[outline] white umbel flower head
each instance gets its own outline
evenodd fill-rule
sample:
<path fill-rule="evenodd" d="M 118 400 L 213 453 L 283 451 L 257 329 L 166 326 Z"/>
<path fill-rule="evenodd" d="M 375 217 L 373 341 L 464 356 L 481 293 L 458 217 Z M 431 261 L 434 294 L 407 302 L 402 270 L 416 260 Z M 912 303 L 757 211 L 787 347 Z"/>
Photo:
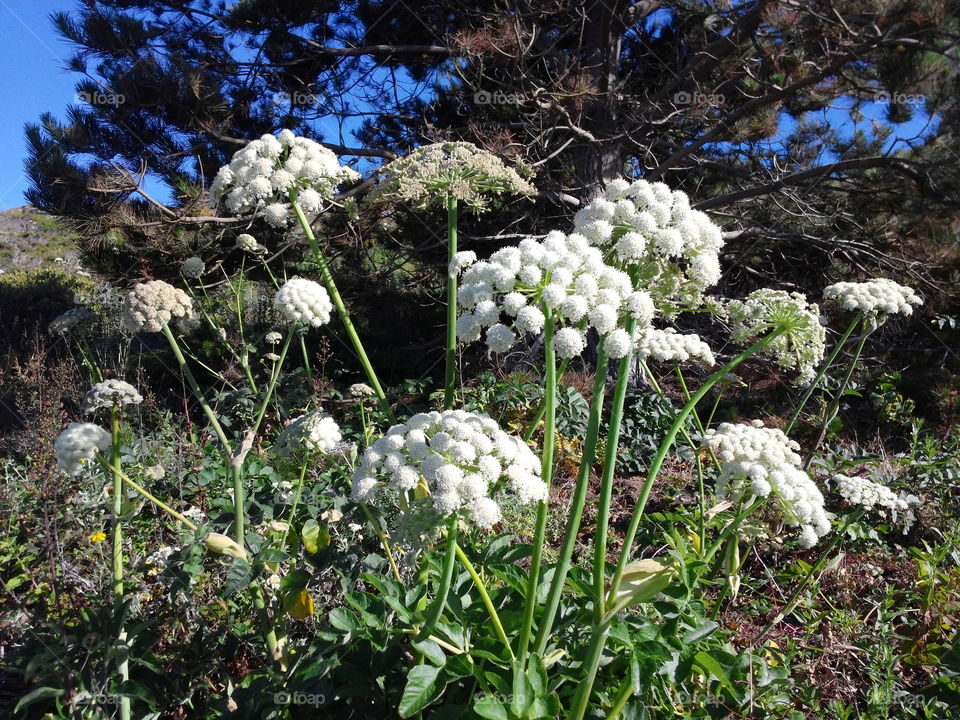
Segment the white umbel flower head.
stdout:
<path fill-rule="evenodd" d="M 828 300 L 833 300 L 843 308 L 852 311 L 858 311 L 881 322 L 891 315 L 900 314 L 910 316 L 915 308 L 922 305 L 922 299 L 909 287 L 884 278 L 877 278 L 864 282 L 839 282 L 826 287 L 823 292 L 823 297 Z"/>
<path fill-rule="evenodd" d="M 920 499 L 914 495 L 902 492 L 898 494 L 886 486 L 862 477 L 851 477 L 838 474 L 833 476 L 832 481 L 836 484 L 839 494 L 851 504 L 858 505 L 887 517 L 893 522 L 903 521 L 903 534 L 909 531 L 916 519 L 914 508 L 920 504 Z"/>
<path fill-rule="evenodd" d="M 280 228 L 285 227 L 293 216 L 289 200 L 289 193 L 303 197 L 302 207 L 309 213 L 319 210 L 319 199 L 331 198 L 338 184 L 359 179 L 359 174 L 350 168 L 341 166 L 335 154 L 315 141 L 299 137 L 288 131 L 281 131 L 279 138 L 269 134 L 251 142 L 235 154 L 228 165 L 219 170 L 210 187 L 211 202 L 215 205 L 222 203 L 230 213 L 240 215 L 260 210 L 268 224 Z"/>
<path fill-rule="evenodd" d="M 115 406 L 138 404 L 142 402 L 143 398 L 133 385 L 118 379 L 108 379 L 94 385 L 87 393 L 83 402 L 81 409 L 83 413 L 90 413 L 102 408 L 111 408 Z"/>
<path fill-rule="evenodd" d="M 293 278 L 285 283 L 274 296 L 273 308 L 289 323 L 301 323 L 315 327 L 319 327 L 329 322 L 332 305 L 327 292 L 322 286 L 313 281 L 301 278 Z"/>
<path fill-rule="evenodd" d="M 342 440 L 342 435 L 339 427 L 332 417 L 319 411 L 314 411 L 305 414 L 291 421 L 278 436 L 273 447 L 274 451 L 281 457 L 291 457 L 319 453 L 329 453 L 335 450 Z"/>
<path fill-rule="evenodd" d="M 155 280 L 135 285 L 125 296 L 121 316 L 123 326 L 133 332 L 143 331 L 158 332 L 174 318 L 191 318 L 193 314 L 192 301 L 186 293 L 160 280 Z"/>
<path fill-rule="evenodd" d="M 654 328 L 649 328 L 639 335 L 637 342 L 637 355 L 644 359 L 649 358 L 657 362 L 681 362 L 694 361 L 709 366 L 714 365 L 716 361 L 711 349 L 697 334 L 680 334 L 673 328 L 658 329 Z"/>
<path fill-rule="evenodd" d="M 502 431 L 493 419 L 461 410 L 415 414 L 406 422 L 392 427 L 365 451 L 353 477 L 353 497 L 354 501 L 369 502 L 386 495 L 398 499 L 401 493 L 414 491 L 412 500 L 401 514 L 401 527 L 427 533 L 449 516 L 457 512 L 480 528 L 487 529 L 500 520 L 499 499 L 510 494 L 521 504 L 546 500 L 547 487 L 540 477 L 540 461 L 524 442 Z"/>
<path fill-rule="evenodd" d="M 720 461 L 720 469 L 716 489 L 719 500 L 729 499 L 734 502 L 747 501 L 754 497 L 770 497 L 776 502 L 785 523 L 800 529 L 799 543 L 809 548 L 830 531 L 831 525 L 825 511 L 823 495 L 811 478 L 800 466 L 799 446 L 778 429 L 765 428 L 760 420 L 749 424 L 722 423 L 718 428 L 706 431 L 705 441 Z"/>
<path fill-rule="evenodd" d="M 236 247 L 243 252 L 256 255 L 263 253 L 266 249 L 264 246 L 260 245 L 254 236 L 246 233 L 242 233 L 236 237 Z"/>
<path fill-rule="evenodd" d="M 95 456 L 98 451 L 104 452 L 111 446 L 112 438 L 110 433 L 96 424 L 83 422 L 85 423 L 70 423 L 64 431 L 59 435 L 54 444 L 54 454 L 59 467 L 69 475 L 76 475 L 82 472 L 84 468 Z"/>
<path fill-rule="evenodd" d="M 798 370 L 797 385 L 808 384 L 815 376 L 815 370 L 824 357 L 826 332 L 820 321 L 820 311 L 816 304 L 808 303 L 804 295 L 764 288 L 753 292 L 744 300 L 732 301 L 728 307 L 732 328 L 732 339 L 739 343 L 751 342 L 780 328 L 787 329 L 767 346 L 763 352 L 772 356 L 781 367 Z"/>
<path fill-rule="evenodd" d="M 80 326 L 91 322 L 96 319 L 96 314 L 87 308 L 79 307 L 69 309 L 54 319 L 48 327 L 48 332 L 52 335 L 63 335 L 68 333 Z"/>
<path fill-rule="evenodd" d="M 186 259 L 181 266 L 181 274 L 188 279 L 198 279 L 203 275 L 206 269 L 203 259 L 193 256 Z"/>

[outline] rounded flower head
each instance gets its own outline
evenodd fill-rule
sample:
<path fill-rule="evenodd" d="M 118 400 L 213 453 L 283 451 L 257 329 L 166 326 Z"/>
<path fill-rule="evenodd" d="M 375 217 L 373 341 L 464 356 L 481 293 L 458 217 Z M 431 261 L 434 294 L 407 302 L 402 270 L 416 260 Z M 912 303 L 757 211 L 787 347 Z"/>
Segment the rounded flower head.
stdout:
<path fill-rule="evenodd" d="M 903 521 L 903 532 L 907 533 L 916 519 L 912 509 L 920 504 L 920 499 L 913 495 L 902 492 L 896 494 L 888 487 L 862 477 L 851 477 L 839 474 L 832 478 L 841 496 L 849 502 L 888 517 L 892 522 Z"/>
<path fill-rule="evenodd" d="M 331 198 L 338 184 L 359 179 L 360 175 L 350 168 L 340 165 L 335 154 L 318 143 L 285 130 L 277 137 L 269 134 L 251 142 L 235 154 L 228 165 L 219 170 L 210 187 L 210 196 L 213 204 L 222 203 L 230 213 L 244 214 L 258 210 L 262 211 L 266 222 L 272 226 L 282 228 L 288 224 L 292 216 L 289 200 L 290 192 L 302 200 L 301 205 L 306 212 L 317 212 L 322 198 Z"/>
<path fill-rule="evenodd" d="M 732 327 L 732 339 L 739 343 L 751 342 L 778 329 L 786 330 L 765 348 L 764 353 L 772 355 L 780 366 L 798 371 L 797 384 L 807 384 L 815 377 L 815 369 L 824 358 L 826 332 L 820 321 L 820 311 L 816 304 L 807 303 L 805 295 L 769 289 L 761 289 L 751 293 L 744 301 L 733 301 L 728 306 Z"/>
<path fill-rule="evenodd" d="M 246 233 L 244 233 L 237 236 L 236 241 L 236 247 L 243 252 L 254 254 L 262 254 L 266 249 L 265 247 L 259 244 L 255 237 Z"/>
<path fill-rule="evenodd" d="M 684 362 L 692 360 L 710 366 L 715 364 L 715 358 L 709 346 L 697 334 L 681 334 L 672 328 L 661 329 L 649 328 L 639 335 L 637 343 L 637 352 L 640 358 L 649 358 L 658 362 Z"/>
<path fill-rule="evenodd" d="M 640 280 L 640 287 L 651 294 L 658 306 L 700 307 L 703 291 L 717 283 L 720 277 L 719 253 L 723 246 L 722 231 L 705 213 L 691 209 L 688 196 L 659 182 L 651 183 L 643 179 L 634 181 L 616 180 L 608 184 L 603 193 L 576 213 L 574 220 L 574 232 L 584 238 L 590 245 L 600 248 L 610 263 L 622 268 L 633 266 Z"/>
<path fill-rule="evenodd" d="M 373 388 L 364 383 L 354 383 L 348 389 L 348 395 L 354 398 L 360 399 L 374 396 L 375 392 Z"/>
<path fill-rule="evenodd" d="M 326 290 L 316 282 L 300 278 L 293 278 L 285 283 L 274 296 L 273 308 L 289 323 L 303 323 L 314 327 L 318 327 L 329 322 L 332 305 Z"/>
<path fill-rule="evenodd" d="M 186 293 L 160 280 L 156 280 L 136 285 L 125 295 L 121 317 L 122 324 L 129 330 L 135 332 L 139 331 L 158 332 L 174 318 L 190 318 L 193 314 L 192 301 Z"/>
<path fill-rule="evenodd" d="M 62 335 L 70 332 L 76 328 L 89 323 L 96 319 L 96 314 L 87 308 L 77 307 L 68 310 L 53 320 L 48 327 L 48 332 L 52 335 Z"/>
<path fill-rule="evenodd" d="M 90 413 L 102 408 L 110 408 L 117 406 L 142 403 L 143 399 L 135 387 L 124 381 L 116 379 L 109 379 L 94 385 L 86 395 L 81 408 L 84 413 Z"/>
<path fill-rule="evenodd" d="M 898 314 L 911 315 L 914 307 L 922 305 L 922 301 L 910 287 L 904 286 L 886 278 L 877 278 L 864 282 L 839 282 L 826 287 L 822 293 L 825 299 L 834 301 L 846 310 L 858 311 L 882 323 L 890 315 Z"/>
<path fill-rule="evenodd" d="M 199 279 L 204 273 L 206 268 L 204 262 L 198 257 L 194 256 L 186 259 L 181 266 L 181 272 L 184 277 L 190 279 Z"/>
<path fill-rule="evenodd" d="M 291 457 L 321 452 L 329 453 L 336 449 L 342 440 L 340 428 L 333 418 L 318 411 L 314 411 L 305 414 L 290 422 L 279 435 L 274 444 L 274 451 L 282 457 Z"/>
<path fill-rule="evenodd" d="M 54 454 L 59 467 L 69 475 L 78 475 L 84 468 L 86 463 L 92 460 L 98 451 L 104 452 L 111 446 L 112 440 L 111 434 L 96 424 L 90 423 L 70 423 L 64 431 L 59 435 L 54 444 Z"/>
<path fill-rule="evenodd" d="M 486 209 L 488 195 L 514 194 L 529 195 L 536 189 L 515 170 L 505 165 L 498 157 L 467 142 L 442 142 L 419 147 L 406 156 L 390 163 L 383 168 L 384 181 L 374 190 L 373 199 L 396 199 L 412 203 L 415 207 L 424 208 L 433 203 L 445 205 L 447 196 L 454 197 L 476 212 Z"/>
<path fill-rule="evenodd" d="M 370 502 L 383 495 L 395 496 L 412 491 L 414 499 L 402 513 L 401 524 L 407 531 L 426 532 L 436 527 L 450 514 L 460 513 L 478 527 L 487 529 L 500 520 L 498 499 L 511 494 L 521 505 L 546 500 L 547 487 L 540 477 L 540 462 L 526 444 L 502 431 L 493 419 L 461 410 L 415 414 L 406 422 L 392 427 L 366 450 L 353 478 L 353 497 L 355 501 Z"/>
<path fill-rule="evenodd" d="M 778 429 L 764 428 L 762 422 L 755 421 L 750 424 L 723 423 L 716 429 L 707 430 L 705 441 L 720 461 L 720 473 L 718 477 L 716 491 L 719 498 L 737 502 L 755 497 L 770 497 L 775 501 L 785 523 L 800 528 L 799 542 L 802 546 L 810 547 L 830 531 L 830 522 L 825 512 L 823 495 L 808 474 L 800 468 L 801 459 L 797 452 L 799 446 Z"/>

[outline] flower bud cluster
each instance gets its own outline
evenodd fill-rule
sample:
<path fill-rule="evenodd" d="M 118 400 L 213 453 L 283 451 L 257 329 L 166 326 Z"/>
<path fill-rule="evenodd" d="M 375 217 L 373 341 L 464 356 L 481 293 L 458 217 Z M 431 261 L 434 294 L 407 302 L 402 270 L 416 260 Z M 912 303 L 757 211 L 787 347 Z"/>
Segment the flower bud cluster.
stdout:
<path fill-rule="evenodd" d="M 117 379 L 108 379 L 94 385 L 86 394 L 81 409 L 85 413 L 91 413 L 102 408 L 109 409 L 116 406 L 142 403 L 143 399 L 135 387 L 124 381 Z"/>
<path fill-rule="evenodd" d="M 863 282 L 839 282 L 826 287 L 823 292 L 823 298 L 835 301 L 846 310 L 858 311 L 883 321 L 887 316 L 896 314 L 911 315 L 914 307 L 922 305 L 922 300 L 912 289 L 885 278 L 878 278 Z"/>
<path fill-rule="evenodd" d="M 206 269 L 202 259 L 195 256 L 193 256 L 186 259 L 181 266 L 181 274 L 188 279 L 198 279 L 203 275 Z"/>
<path fill-rule="evenodd" d="M 291 278 L 275 294 L 273 305 L 274 309 L 290 324 L 301 323 L 315 327 L 319 327 L 329 322 L 331 311 L 333 307 L 326 289 L 314 281 L 301 278 Z"/>
<path fill-rule="evenodd" d="M 624 271 L 605 263 L 601 249 L 589 246 L 584 237 L 552 231 L 542 241 L 526 238 L 518 246 L 499 249 L 487 260 L 475 262 L 472 255 L 462 256 L 456 267 L 464 267 L 457 302 L 463 312 L 457 320 L 457 337 L 464 342 L 476 342 L 484 332 L 489 351 L 504 354 L 515 344 L 518 335 L 500 319 L 503 313 L 519 334 L 536 334 L 544 329 L 547 310 L 552 314 L 557 328 L 554 338 L 555 350 L 561 358 L 577 356 L 585 347 L 585 329 L 593 327 L 602 338 L 609 357 L 618 358 L 627 355 L 632 339 L 622 327 L 625 316 L 632 316 L 640 329 L 647 327 L 654 316 L 653 301 L 648 293 L 634 290 L 630 277 Z"/>
<path fill-rule="evenodd" d="M 722 423 L 717 429 L 707 430 L 705 437 L 706 445 L 712 449 L 721 464 L 716 490 L 718 497 L 736 502 L 749 500 L 753 497 L 772 497 L 781 511 L 785 524 L 800 527 L 799 544 L 804 547 L 811 547 L 830 531 L 830 522 L 825 512 L 823 495 L 809 475 L 800 468 L 801 459 L 797 452 L 800 447 L 779 429 L 765 428 L 760 420 L 749 424 Z"/>
<path fill-rule="evenodd" d="M 732 329 L 732 340 L 744 344 L 782 328 L 782 333 L 766 346 L 763 352 L 773 356 L 778 365 L 785 368 L 798 370 L 797 385 L 808 384 L 815 376 L 815 371 L 824 357 L 826 333 L 820 319 L 820 311 L 816 304 L 808 303 L 804 295 L 764 288 L 753 292 L 743 300 L 732 301 L 728 306 Z"/>
<path fill-rule="evenodd" d="M 658 329 L 650 327 L 639 335 L 636 347 L 638 356 L 644 359 L 649 358 L 657 362 L 684 362 L 692 360 L 708 366 L 713 366 L 716 362 L 712 351 L 708 344 L 695 334 L 680 334 L 674 328 Z"/>
<path fill-rule="evenodd" d="M 382 492 L 396 496 L 411 492 L 414 499 L 403 514 L 419 516 L 420 525 L 436 525 L 439 519 L 463 511 L 478 528 L 489 529 L 502 518 L 498 500 L 505 495 L 512 495 L 521 505 L 546 500 L 549 489 L 540 477 L 540 461 L 523 441 L 504 432 L 492 418 L 461 410 L 415 414 L 406 422 L 392 427 L 365 451 L 353 477 L 353 497 L 355 501 L 372 502 Z"/>
<path fill-rule="evenodd" d="M 174 318 L 191 318 L 193 314 L 192 301 L 186 293 L 160 280 L 156 280 L 135 285 L 125 296 L 121 316 L 121 321 L 124 327 L 133 332 L 143 331 L 158 332 Z"/>
<path fill-rule="evenodd" d="M 287 226 L 291 219 L 290 192 L 295 192 L 298 204 L 306 212 L 319 212 L 324 200 L 330 198 L 340 183 L 359 179 L 360 175 L 349 167 L 341 166 L 335 154 L 314 141 L 296 135 L 287 129 L 275 136 L 267 134 L 249 143 L 235 154 L 228 165 L 219 170 L 210 187 L 211 201 L 216 204 L 222 201 L 228 211 L 235 214 L 243 214 L 258 210 L 262 211 L 265 221 L 273 227 L 282 228 Z"/>

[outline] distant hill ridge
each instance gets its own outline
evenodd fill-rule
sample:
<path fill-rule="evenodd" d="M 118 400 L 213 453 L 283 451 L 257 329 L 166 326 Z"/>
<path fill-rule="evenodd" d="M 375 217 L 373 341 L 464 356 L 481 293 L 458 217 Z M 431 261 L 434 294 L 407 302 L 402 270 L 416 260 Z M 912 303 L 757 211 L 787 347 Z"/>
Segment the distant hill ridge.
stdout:
<path fill-rule="evenodd" d="M 14 269 L 36 267 L 51 263 L 62 261 L 76 265 L 78 253 L 71 234 L 63 228 L 59 220 L 54 216 L 31 205 L 26 205 L 0 212 L 0 271 L 7 272 Z"/>

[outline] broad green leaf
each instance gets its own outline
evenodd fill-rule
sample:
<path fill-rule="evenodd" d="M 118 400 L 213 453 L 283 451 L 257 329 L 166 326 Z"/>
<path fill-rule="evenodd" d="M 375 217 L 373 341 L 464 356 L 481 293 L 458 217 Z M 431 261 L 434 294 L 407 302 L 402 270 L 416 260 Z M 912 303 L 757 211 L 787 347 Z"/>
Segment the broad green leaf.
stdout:
<path fill-rule="evenodd" d="M 328 613 L 328 618 L 331 625 L 340 630 L 348 632 L 356 632 L 361 626 L 357 618 L 354 614 L 343 608 L 335 608 Z"/>
<path fill-rule="evenodd" d="M 683 638 L 683 644 L 688 645 L 693 644 L 714 632 L 718 626 L 716 622 L 707 620 L 696 627 L 688 631 Z"/>
<path fill-rule="evenodd" d="M 412 646 L 422 654 L 432 663 L 437 666 L 443 666 L 446 661 L 446 656 L 442 649 L 434 642 L 428 639 L 412 643 Z"/>
<path fill-rule="evenodd" d="M 410 669 L 407 678 L 407 683 L 400 701 L 398 710 L 400 718 L 408 718 L 420 711 L 438 696 L 443 689 L 442 685 L 438 687 L 437 678 L 441 668 L 430 665 L 418 665 Z"/>
<path fill-rule="evenodd" d="M 40 701 L 62 696 L 65 691 L 61 689 L 43 686 L 35 689 L 21 698 L 14 709 L 14 713 L 18 712 L 23 708 Z"/>
<path fill-rule="evenodd" d="M 510 720 L 508 712 L 505 706 L 494 696 L 484 694 L 474 701 L 473 710 L 481 717 L 490 720 Z"/>
<path fill-rule="evenodd" d="M 311 518 L 307 520 L 302 529 L 301 534 L 304 546 L 308 553 L 313 554 L 327 547 L 330 543 L 330 537 L 329 530 L 326 525 L 319 524 L 316 520 Z"/>
<path fill-rule="evenodd" d="M 725 671 L 716 659 L 704 651 L 699 651 L 694 657 L 694 664 L 696 665 L 709 676 L 713 676 L 717 680 L 735 696 L 736 692 Z"/>
<path fill-rule="evenodd" d="M 513 672 L 512 695 L 509 708 L 512 714 L 519 717 L 526 717 L 527 710 L 532 706 L 535 694 L 529 679 L 524 671 L 521 662 L 514 663 Z"/>

